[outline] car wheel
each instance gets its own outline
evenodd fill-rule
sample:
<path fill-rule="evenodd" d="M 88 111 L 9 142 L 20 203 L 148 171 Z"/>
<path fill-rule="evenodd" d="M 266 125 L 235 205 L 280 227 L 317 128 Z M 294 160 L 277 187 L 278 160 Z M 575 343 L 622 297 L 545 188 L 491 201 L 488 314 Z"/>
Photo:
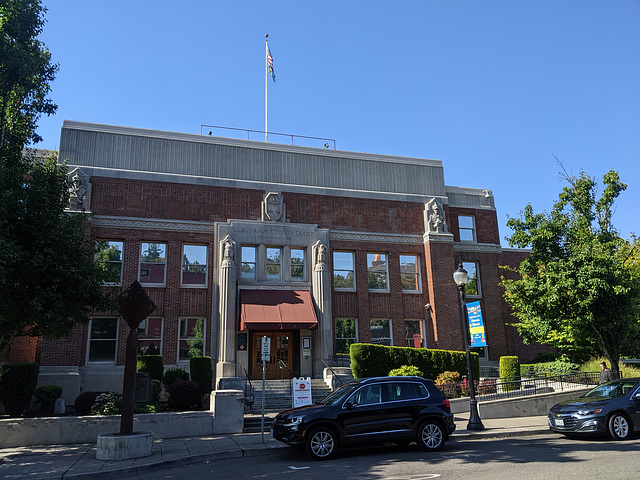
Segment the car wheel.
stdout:
<path fill-rule="evenodd" d="M 430 420 L 422 424 L 418 430 L 417 441 L 418 446 L 423 450 L 432 451 L 437 451 L 443 448 L 445 441 L 445 436 L 440 423 L 436 421 Z"/>
<path fill-rule="evenodd" d="M 312 431 L 309 436 L 306 445 L 306 451 L 314 460 L 325 460 L 331 457 L 337 449 L 337 440 L 335 434 L 330 428 L 321 427 Z"/>
<path fill-rule="evenodd" d="M 608 425 L 609 433 L 611 438 L 615 440 L 623 440 L 628 438 L 631 431 L 631 427 L 630 422 L 627 416 L 621 413 L 615 413 L 609 418 Z"/>

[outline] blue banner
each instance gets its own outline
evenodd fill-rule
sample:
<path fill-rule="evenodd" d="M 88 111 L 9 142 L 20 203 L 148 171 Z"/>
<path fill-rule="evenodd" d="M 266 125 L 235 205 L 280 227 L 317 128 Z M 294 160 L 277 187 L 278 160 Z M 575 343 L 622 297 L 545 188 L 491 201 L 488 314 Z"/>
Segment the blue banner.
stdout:
<path fill-rule="evenodd" d="M 486 345 L 485 329 L 484 327 L 480 302 L 476 301 L 467 304 L 468 319 L 471 344 L 471 347 L 485 347 Z"/>

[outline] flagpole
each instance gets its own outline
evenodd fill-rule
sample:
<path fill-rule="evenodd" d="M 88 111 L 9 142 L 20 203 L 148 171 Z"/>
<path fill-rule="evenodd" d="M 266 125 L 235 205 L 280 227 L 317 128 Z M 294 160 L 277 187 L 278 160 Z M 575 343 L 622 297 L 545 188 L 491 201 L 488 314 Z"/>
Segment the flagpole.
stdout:
<path fill-rule="evenodd" d="M 268 142 L 268 74 L 269 76 L 268 67 L 268 34 L 265 34 L 265 142 Z"/>

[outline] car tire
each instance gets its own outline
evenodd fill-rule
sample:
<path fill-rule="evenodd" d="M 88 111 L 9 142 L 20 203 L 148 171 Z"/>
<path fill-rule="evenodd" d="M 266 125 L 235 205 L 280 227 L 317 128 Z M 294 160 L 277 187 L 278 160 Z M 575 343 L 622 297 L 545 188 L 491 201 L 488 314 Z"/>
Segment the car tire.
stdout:
<path fill-rule="evenodd" d="M 615 413 L 608 419 L 608 428 L 610 437 L 614 440 L 623 440 L 628 439 L 632 431 L 632 426 L 629 419 L 625 414 L 621 413 Z"/>
<path fill-rule="evenodd" d="M 336 434 L 329 428 L 321 427 L 311 431 L 306 442 L 306 452 L 315 460 L 325 460 L 330 458 L 334 455 L 338 448 Z"/>
<path fill-rule="evenodd" d="M 420 425 L 418 431 L 416 440 L 419 448 L 428 451 L 438 451 L 442 449 L 445 443 L 445 435 L 442 426 L 438 421 L 432 420 L 428 420 Z"/>

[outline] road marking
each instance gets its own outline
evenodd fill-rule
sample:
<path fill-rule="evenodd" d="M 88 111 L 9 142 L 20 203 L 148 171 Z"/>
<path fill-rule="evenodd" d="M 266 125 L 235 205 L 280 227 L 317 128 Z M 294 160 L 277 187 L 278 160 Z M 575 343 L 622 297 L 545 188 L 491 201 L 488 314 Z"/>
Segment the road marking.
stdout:
<path fill-rule="evenodd" d="M 289 469 L 296 470 L 308 469 L 311 467 L 307 466 L 299 467 L 292 466 L 288 466 Z"/>

